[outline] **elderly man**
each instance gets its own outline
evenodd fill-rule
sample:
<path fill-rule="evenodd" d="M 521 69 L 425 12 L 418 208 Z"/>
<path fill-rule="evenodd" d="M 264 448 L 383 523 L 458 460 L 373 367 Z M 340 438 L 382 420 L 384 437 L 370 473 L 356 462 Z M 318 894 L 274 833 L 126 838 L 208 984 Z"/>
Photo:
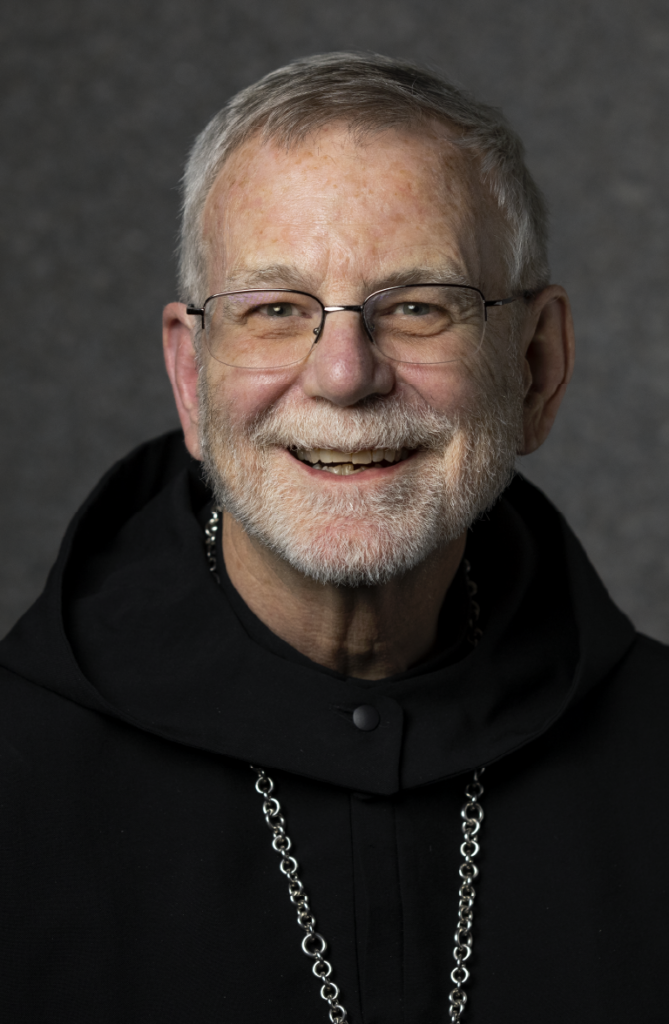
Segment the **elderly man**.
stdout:
<path fill-rule="evenodd" d="M 180 301 L 164 310 L 164 353 L 184 434 L 146 444 L 111 470 L 76 516 L 44 594 L 0 647 L 2 721 L 2 1009 L 6 1021 L 185 1024 L 288 1022 L 614 1024 L 660 1021 L 666 922 L 667 651 L 636 632 L 611 601 L 563 519 L 540 493 L 514 473 L 515 456 L 534 451 L 548 435 L 572 371 L 573 337 L 567 296 L 548 280 L 543 201 L 523 163 L 521 144 L 499 114 L 416 67 L 382 57 L 336 54 L 295 62 L 237 95 L 198 138 L 186 170 Z"/>

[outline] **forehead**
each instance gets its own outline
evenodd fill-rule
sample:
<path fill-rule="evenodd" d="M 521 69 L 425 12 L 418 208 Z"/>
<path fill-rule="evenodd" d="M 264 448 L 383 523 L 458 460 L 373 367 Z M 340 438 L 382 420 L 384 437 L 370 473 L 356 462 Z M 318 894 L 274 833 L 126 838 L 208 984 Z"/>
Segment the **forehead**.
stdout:
<path fill-rule="evenodd" d="M 384 131 L 356 141 L 344 126 L 333 126 L 291 149 L 253 138 L 233 153 L 217 177 L 204 207 L 203 230 L 212 287 L 233 287 L 266 268 L 293 265 L 303 281 L 311 275 L 315 287 L 328 278 L 356 276 L 376 284 L 385 273 L 401 272 L 403 266 L 450 267 L 449 276 L 464 278 L 478 284 L 485 261 L 485 225 L 493 214 L 489 195 L 481 186 L 477 158 L 470 152 L 431 132 Z"/>

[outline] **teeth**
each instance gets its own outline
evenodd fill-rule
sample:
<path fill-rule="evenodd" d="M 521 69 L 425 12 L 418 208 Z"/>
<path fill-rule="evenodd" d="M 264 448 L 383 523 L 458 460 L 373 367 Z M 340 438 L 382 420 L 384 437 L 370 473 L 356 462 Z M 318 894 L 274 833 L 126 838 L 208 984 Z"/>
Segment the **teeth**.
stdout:
<path fill-rule="evenodd" d="M 349 463 L 339 463 L 329 466 L 323 466 L 324 471 L 337 475 L 351 475 L 357 472 L 353 464 Z"/>
<path fill-rule="evenodd" d="M 318 469 L 325 469 L 338 475 L 348 475 L 360 471 L 355 468 L 385 461 L 391 464 L 406 459 L 410 453 L 408 449 L 382 449 L 366 450 L 355 452 L 343 452 L 338 450 L 326 449 L 294 450 L 295 456 L 301 461 L 305 462 Z"/>

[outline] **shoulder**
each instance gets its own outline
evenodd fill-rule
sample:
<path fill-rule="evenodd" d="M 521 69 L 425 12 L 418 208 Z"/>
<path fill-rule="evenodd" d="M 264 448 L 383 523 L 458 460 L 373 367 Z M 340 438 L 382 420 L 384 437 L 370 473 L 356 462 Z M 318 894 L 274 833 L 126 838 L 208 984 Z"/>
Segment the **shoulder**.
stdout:
<path fill-rule="evenodd" d="M 641 675 L 648 685 L 662 688 L 669 683 L 669 646 L 643 634 L 637 633 L 633 642 L 619 666 L 614 671 L 614 675 L 622 681 L 637 678 Z"/>
<path fill-rule="evenodd" d="M 666 724 L 669 719 L 669 646 L 641 634 L 637 634 L 625 655 L 618 663 L 585 697 L 582 705 L 586 730 L 595 745 L 599 736 L 610 749 L 607 763 L 625 766 L 635 774 L 642 764 L 648 767 L 662 762 L 669 772 L 669 748 L 666 743 Z"/>
<path fill-rule="evenodd" d="M 71 765 L 86 758 L 100 746 L 105 734 L 111 729 L 122 727 L 107 716 L 48 688 L 35 683 L 0 665 L 0 774 L 40 776 L 53 778 L 66 764 Z"/>

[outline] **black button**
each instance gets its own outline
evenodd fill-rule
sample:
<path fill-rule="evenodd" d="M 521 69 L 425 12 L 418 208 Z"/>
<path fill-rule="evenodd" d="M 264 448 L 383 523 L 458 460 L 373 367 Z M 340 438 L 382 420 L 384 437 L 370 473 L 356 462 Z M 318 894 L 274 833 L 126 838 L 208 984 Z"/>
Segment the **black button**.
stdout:
<path fill-rule="evenodd" d="M 373 730 L 379 725 L 380 717 L 378 710 L 374 707 L 370 705 L 361 705 L 354 710 L 352 716 L 354 725 L 359 729 L 363 731 L 369 731 Z"/>

